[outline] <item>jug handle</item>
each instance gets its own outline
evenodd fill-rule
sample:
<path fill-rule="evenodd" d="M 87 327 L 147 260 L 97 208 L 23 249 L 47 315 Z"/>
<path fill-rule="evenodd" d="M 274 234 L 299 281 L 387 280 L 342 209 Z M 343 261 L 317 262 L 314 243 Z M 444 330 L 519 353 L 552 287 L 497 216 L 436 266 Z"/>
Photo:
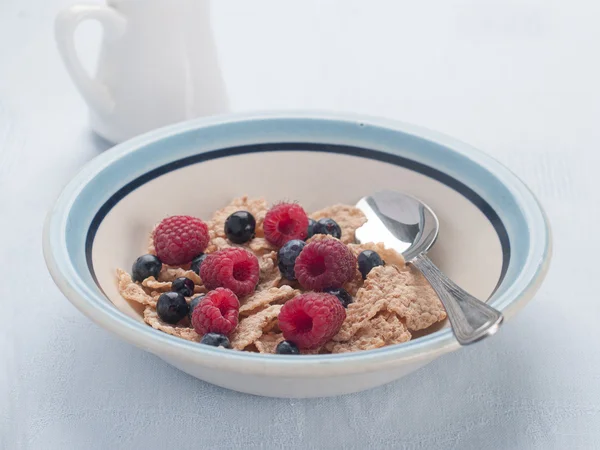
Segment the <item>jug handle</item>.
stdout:
<path fill-rule="evenodd" d="M 119 38 L 125 30 L 126 24 L 126 18 L 113 8 L 107 6 L 93 5 L 75 5 L 60 11 L 55 20 L 55 37 L 59 51 L 68 72 L 79 91 L 91 108 L 99 114 L 110 114 L 114 108 L 114 101 L 107 87 L 90 76 L 82 65 L 75 48 L 74 39 L 74 33 L 78 25 L 85 20 L 98 20 L 104 29 L 104 39 L 110 41 Z"/>

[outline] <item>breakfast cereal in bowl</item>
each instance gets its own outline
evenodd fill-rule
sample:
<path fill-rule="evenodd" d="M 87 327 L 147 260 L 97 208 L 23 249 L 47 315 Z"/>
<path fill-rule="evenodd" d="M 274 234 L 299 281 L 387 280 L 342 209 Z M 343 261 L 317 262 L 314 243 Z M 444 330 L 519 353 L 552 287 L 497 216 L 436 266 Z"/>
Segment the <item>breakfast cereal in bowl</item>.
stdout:
<path fill-rule="evenodd" d="M 271 205 L 264 199 L 242 196 L 216 211 L 208 222 L 189 216 L 172 216 L 164 219 L 149 232 L 148 251 L 134 262 L 130 273 L 122 269 L 115 270 L 119 292 L 125 300 L 143 305 L 143 319 L 150 326 L 162 332 L 201 344 L 227 348 L 238 351 L 278 354 L 325 354 L 369 350 L 409 341 L 416 332 L 421 333 L 447 317 L 440 300 L 424 277 L 404 261 L 402 255 L 378 242 L 355 243 L 355 231 L 367 221 L 359 208 L 338 204 L 308 214 L 299 203 L 284 202 Z"/>

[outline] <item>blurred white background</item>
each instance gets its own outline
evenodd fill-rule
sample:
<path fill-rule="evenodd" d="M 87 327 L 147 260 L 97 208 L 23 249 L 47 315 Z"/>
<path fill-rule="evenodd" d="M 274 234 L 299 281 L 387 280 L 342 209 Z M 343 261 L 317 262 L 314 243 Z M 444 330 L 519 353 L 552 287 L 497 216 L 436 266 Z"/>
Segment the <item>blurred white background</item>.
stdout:
<path fill-rule="evenodd" d="M 233 110 L 320 108 L 386 116 L 436 129 L 476 146 L 503 162 L 529 184 L 547 210 L 554 231 L 555 257 L 549 276 L 535 300 L 492 339 L 447 356 L 400 381 L 369 392 L 332 399 L 300 400 L 263 399 L 227 391 L 190 378 L 143 351 L 123 344 L 78 313 L 52 284 L 41 255 L 41 233 L 44 216 L 60 189 L 85 162 L 111 146 L 89 132 L 85 106 L 61 64 L 53 40 L 53 18 L 70 0 L 0 0 L 0 341 L 0 449 L 238 448 L 600 449 L 600 303 L 595 285 L 600 239 L 595 227 L 600 217 L 600 166 L 600 3 L 588 0 L 486 0 L 407 1 L 395 0 L 213 1 L 213 27 Z M 100 28 L 91 22 L 77 32 L 78 47 L 88 67 L 93 66 L 100 37 Z"/>

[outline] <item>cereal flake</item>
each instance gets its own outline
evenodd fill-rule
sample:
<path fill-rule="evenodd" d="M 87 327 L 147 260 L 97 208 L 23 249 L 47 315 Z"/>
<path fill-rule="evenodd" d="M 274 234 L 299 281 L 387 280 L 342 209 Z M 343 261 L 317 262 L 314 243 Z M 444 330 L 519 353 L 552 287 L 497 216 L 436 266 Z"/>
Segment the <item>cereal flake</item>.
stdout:
<path fill-rule="evenodd" d="M 117 269 L 118 287 L 119 292 L 125 300 L 132 301 L 144 305 L 156 306 L 156 303 L 152 296 L 147 294 L 144 290 L 141 285 L 133 281 L 130 274 L 121 269 Z"/>
<path fill-rule="evenodd" d="M 216 236 L 214 232 L 210 230 L 210 240 L 206 250 L 207 253 L 212 253 L 221 250 L 233 247 L 240 248 L 244 248 L 251 251 L 253 253 L 258 257 L 265 255 L 277 250 L 277 248 L 271 244 L 263 237 L 257 237 L 244 244 L 235 244 L 225 238 L 220 236 Z"/>
<path fill-rule="evenodd" d="M 388 265 L 373 268 L 365 281 L 363 288 L 359 289 L 354 302 L 348 308 L 347 318 L 335 339 L 341 341 L 347 340 L 357 332 L 373 316 L 373 312 L 385 309 L 395 312 L 403 321 L 409 330 L 420 330 L 446 318 L 446 313 L 439 299 L 429 284 L 419 272 L 411 266 L 400 269 L 394 266 Z"/>
<path fill-rule="evenodd" d="M 361 350 L 369 350 L 379 348 L 384 346 L 408 341 L 412 337 L 406 327 L 395 314 L 386 311 L 378 314 L 363 327 L 359 329 L 355 335 L 348 342 L 338 342 L 332 341 L 326 344 L 326 349 L 333 353 L 339 353 L 356 351 Z"/>
<path fill-rule="evenodd" d="M 256 340 L 254 343 L 259 352 L 269 354 L 275 354 L 277 345 L 284 340 L 282 333 L 266 333 Z"/>
<path fill-rule="evenodd" d="M 376 271 L 373 277 L 373 283 L 379 281 L 379 285 L 383 287 L 382 292 L 388 299 L 388 309 L 397 313 L 404 321 L 408 329 L 415 331 L 427 328 L 437 322 L 444 320 L 447 315 L 439 298 L 425 277 L 413 266 L 408 265 L 402 270 L 388 266 Z"/>
<path fill-rule="evenodd" d="M 361 288 L 354 300 L 348 307 L 346 313 L 346 318 L 337 335 L 333 337 L 332 341 L 341 342 L 348 341 L 378 313 L 386 309 L 387 300 L 383 298 L 365 298 L 365 294 L 361 295 L 365 288 Z"/>
<path fill-rule="evenodd" d="M 355 242 L 355 231 L 367 221 L 366 217 L 361 210 L 353 206 L 338 204 L 320 210 L 310 215 L 310 217 L 316 220 L 324 218 L 330 218 L 336 221 L 342 230 L 341 241 L 347 244 Z"/>
<path fill-rule="evenodd" d="M 231 344 L 234 349 L 242 350 L 259 339 L 265 331 L 272 327 L 278 316 L 282 306 L 280 305 L 273 305 L 253 315 L 241 320 L 231 337 Z"/>
<path fill-rule="evenodd" d="M 151 290 L 155 292 L 165 292 L 171 290 L 172 282 L 158 281 L 152 276 L 142 281 L 142 286 Z"/>
<path fill-rule="evenodd" d="M 147 307 L 144 312 L 144 321 L 155 329 L 162 331 L 168 334 L 182 338 L 190 341 L 199 342 L 201 337 L 193 328 L 169 324 L 161 320 L 156 311 L 152 307 Z"/>
<path fill-rule="evenodd" d="M 358 291 L 363 285 L 364 281 L 360 272 L 357 268 L 353 277 L 350 281 L 346 282 L 343 287 L 352 297 L 356 296 Z"/>
<path fill-rule="evenodd" d="M 223 237 L 215 236 L 214 232 L 210 230 L 209 234 L 211 239 L 210 240 L 205 253 L 211 253 L 228 248 L 233 247 L 237 247 L 238 245 L 232 243 Z"/>
<path fill-rule="evenodd" d="M 259 264 L 259 283 L 256 290 L 260 291 L 274 287 L 277 287 L 282 279 L 281 274 L 277 265 L 277 252 L 272 252 L 258 258 Z"/>
<path fill-rule="evenodd" d="M 176 278 L 183 277 L 189 278 L 191 280 L 197 285 L 202 286 L 203 284 L 198 274 L 191 270 L 186 270 L 182 268 L 172 267 L 167 266 L 163 265 L 160 274 L 159 272 L 158 282 L 173 282 Z"/>
<path fill-rule="evenodd" d="M 248 244 L 249 249 L 258 256 L 262 256 L 277 251 L 277 247 L 268 242 L 264 237 L 257 237 L 252 239 Z"/>
<path fill-rule="evenodd" d="M 241 301 L 241 305 L 239 311 L 240 315 L 247 316 L 251 315 L 272 304 L 282 304 L 300 294 L 300 291 L 296 290 L 289 286 L 285 285 L 280 287 L 275 287 L 255 292 Z"/>

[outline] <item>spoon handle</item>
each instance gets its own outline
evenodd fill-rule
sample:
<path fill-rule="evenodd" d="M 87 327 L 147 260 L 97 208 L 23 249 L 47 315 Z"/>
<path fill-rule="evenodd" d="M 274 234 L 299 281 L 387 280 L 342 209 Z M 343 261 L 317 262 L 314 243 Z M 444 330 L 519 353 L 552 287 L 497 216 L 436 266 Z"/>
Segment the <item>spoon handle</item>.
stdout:
<path fill-rule="evenodd" d="M 426 255 L 422 253 L 409 261 L 424 275 L 440 298 L 446 311 L 456 338 L 461 345 L 471 344 L 495 332 L 503 320 L 503 316 L 500 312 L 469 294 L 444 275 Z"/>

